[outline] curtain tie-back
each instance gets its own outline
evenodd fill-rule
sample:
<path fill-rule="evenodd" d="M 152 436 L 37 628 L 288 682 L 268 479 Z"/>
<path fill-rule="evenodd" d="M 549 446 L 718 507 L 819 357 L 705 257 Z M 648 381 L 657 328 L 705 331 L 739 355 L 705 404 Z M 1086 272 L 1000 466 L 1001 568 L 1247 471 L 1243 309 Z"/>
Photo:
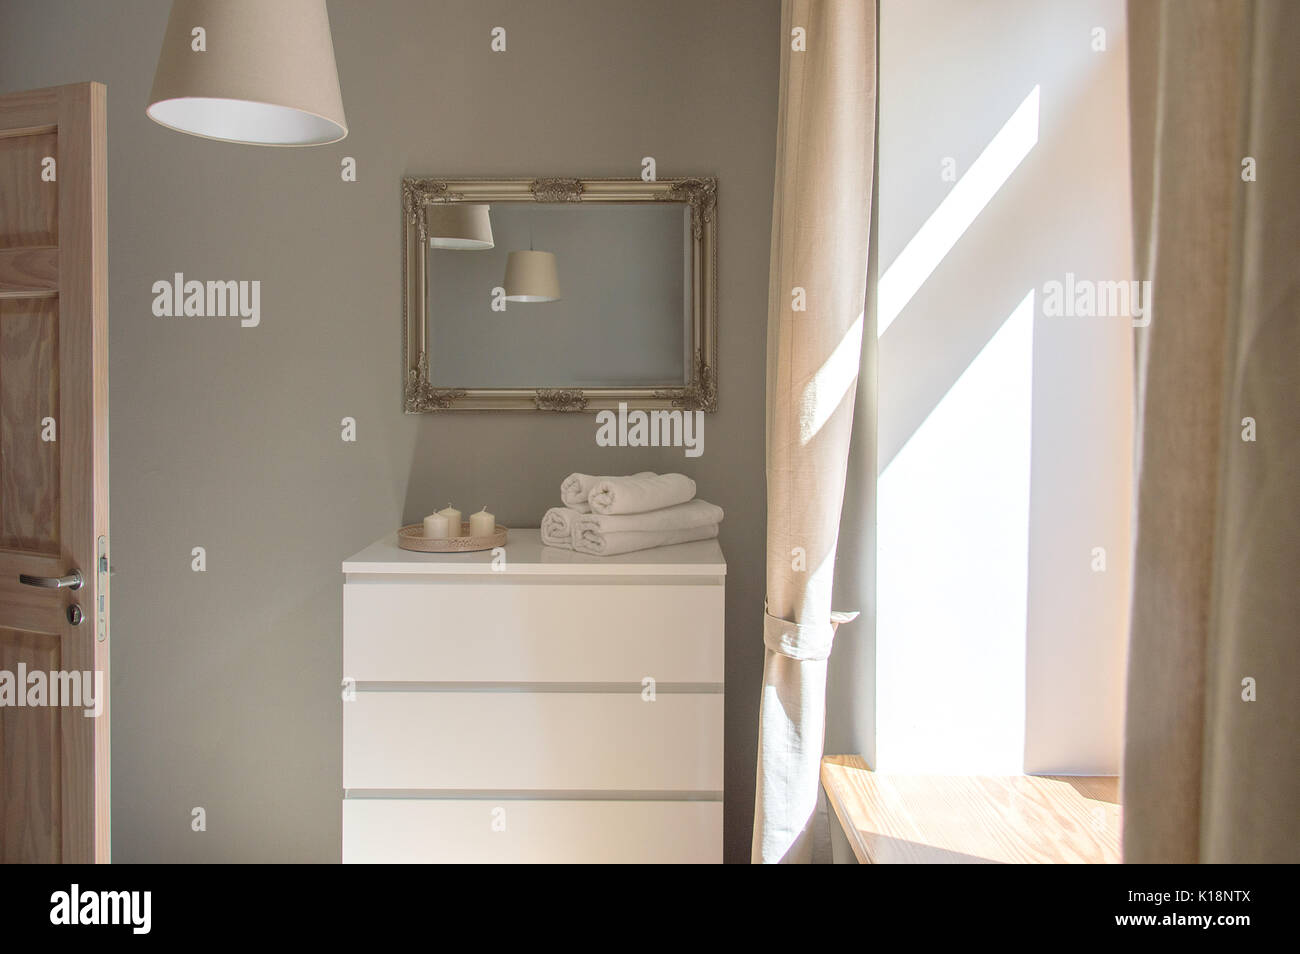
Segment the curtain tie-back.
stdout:
<path fill-rule="evenodd" d="M 773 616 L 764 611 L 764 641 L 767 648 L 776 653 L 798 660 L 823 660 L 829 657 L 835 632 L 839 624 L 853 620 L 860 614 L 856 611 L 832 611 L 828 620 L 809 623 L 797 623 Z"/>

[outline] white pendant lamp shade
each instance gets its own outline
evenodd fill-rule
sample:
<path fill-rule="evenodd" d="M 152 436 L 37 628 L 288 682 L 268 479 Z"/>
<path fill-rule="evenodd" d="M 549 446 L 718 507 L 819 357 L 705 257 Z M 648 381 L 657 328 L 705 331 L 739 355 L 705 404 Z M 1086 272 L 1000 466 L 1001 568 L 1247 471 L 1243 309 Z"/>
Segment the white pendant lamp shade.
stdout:
<path fill-rule="evenodd" d="M 529 302 L 546 302 L 560 300 L 560 294 L 556 256 L 550 252 L 529 250 L 509 252 L 504 279 L 505 297 L 506 301 Z"/>
<path fill-rule="evenodd" d="M 456 250 L 475 250 L 490 249 L 494 247 L 488 205 L 469 203 L 434 203 L 426 207 L 426 223 L 431 247 Z"/>
<path fill-rule="evenodd" d="M 347 132 L 325 0 L 173 0 L 146 115 L 163 126 L 204 138 L 252 144 L 295 146 L 324 144 L 343 140 Z"/>

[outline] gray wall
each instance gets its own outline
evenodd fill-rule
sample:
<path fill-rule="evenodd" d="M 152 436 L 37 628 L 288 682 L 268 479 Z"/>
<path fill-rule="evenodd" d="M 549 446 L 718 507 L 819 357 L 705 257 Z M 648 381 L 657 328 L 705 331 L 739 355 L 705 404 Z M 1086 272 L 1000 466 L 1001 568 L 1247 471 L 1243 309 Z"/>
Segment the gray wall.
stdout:
<path fill-rule="evenodd" d="M 682 470 L 728 512 L 720 540 L 728 559 L 726 836 L 728 860 L 748 859 L 760 675 L 763 539 L 763 351 L 778 59 L 776 2 L 554 0 L 331 2 L 330 11 L 350 134 L 341 144 L 310 149 L 268 149 L 203 141 L 157 127 L 143 115 L 169 5 L 161 0 L 34 0 L 0 7 L 0 93 L 96 78 L 108 84 L 113 622 L 113 851 L 116 861 L 338 860 L 340 841 L 341 559 L 451 498 L 468 510 L 489 503 L 506 525 L 536 525 L 567 471 Z M 463 413 L 409 418 L 400 413 L 399 179 L 403 174 L 635 176 L 645 155 L 656 156 L 660 175 L 709 173 L 720 176 L 720 412 L 707 418 L 705 456 L 688 461 L 678 449 L 599 449 L 592 416 Z M 262 323 L 152 317 L 150 285 L 178 271 L 197 279 L 262 280 Z M 489 30 L 507 28 L 508 52 L 489 52 Z M 357 159 L 359 182 L 340 181 L 343 156 Z M 339 440 L 343 416 L 358 420 L 358 442 Z M 207 548 L 207 572 L 190 571 L 194 546 Z M 194 806 L 207 810 L 207 832 L 189 830 Z M 450 443 L 465 448 L 457 460 L 439 452 Z"/>

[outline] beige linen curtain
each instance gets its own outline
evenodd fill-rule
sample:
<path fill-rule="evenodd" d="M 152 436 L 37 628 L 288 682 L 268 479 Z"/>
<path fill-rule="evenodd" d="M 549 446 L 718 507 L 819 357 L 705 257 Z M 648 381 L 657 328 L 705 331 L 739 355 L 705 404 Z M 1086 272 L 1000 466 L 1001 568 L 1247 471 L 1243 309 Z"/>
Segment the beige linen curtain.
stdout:
<path fill-rule="evenodd" d="M 764 623 L 765 663 L 761 707 L 753 860 L 764 862 L 805 862 L 811 859 L 825 719 L 826 672 L 835 625 L 829 603 L 863 335 L 874 343 L 874 329 L 863 329 L 874 146 L 876 4 L 870 0 L 784 0 L 776 173 L 769 286 L 767 401 L 767 602 Z"/>
<path fill-rule="evenodd" d="M 1286 0 L 1129 0 L 1130 99 L 1137 273 L 1152 284 L 1151 325 L 1137 331 L 1138 483 L 1123 788 L 1126 862 L 1300 862 L 1300 415 L 1300 188 L 1300 149 L 1296 109 L 1300 97 L 1300 4 Z"/>

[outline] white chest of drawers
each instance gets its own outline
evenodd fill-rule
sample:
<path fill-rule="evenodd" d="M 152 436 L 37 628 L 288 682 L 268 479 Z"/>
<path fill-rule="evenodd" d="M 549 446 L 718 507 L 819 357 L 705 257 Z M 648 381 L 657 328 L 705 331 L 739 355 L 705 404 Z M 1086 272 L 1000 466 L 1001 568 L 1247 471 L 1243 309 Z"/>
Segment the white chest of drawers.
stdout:
<path fill-rule="evenodd" d="M 543 547 L 537 530 L 511 530 L 504 553 L 422 554 L 399 549 L 392 535 L 344 561 L 344 679 L 349 689 L 343 717 L 343 861 L 353 862 L 721 862 L 725 562 L 715 540 L 601 558 Z"/>

